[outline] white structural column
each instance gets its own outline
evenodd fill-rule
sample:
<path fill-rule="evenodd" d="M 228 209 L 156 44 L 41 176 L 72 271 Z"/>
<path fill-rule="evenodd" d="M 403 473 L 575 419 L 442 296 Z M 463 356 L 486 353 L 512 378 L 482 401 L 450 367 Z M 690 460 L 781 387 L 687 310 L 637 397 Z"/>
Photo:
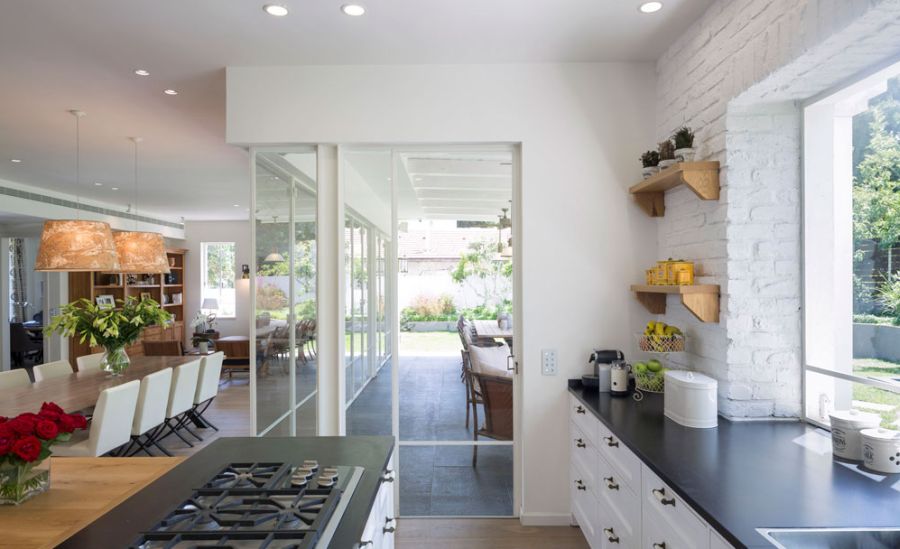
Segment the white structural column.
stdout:
<path fill-rule="evenodd" d="M 318 145 L 317 150 L 317 183 L 318 187 L 317 204 L 317 242 L 318 387 L 317 410 L 318 434 L 322 436 L 344 435 L 346 431 L 345 409 L 345 378 L 344 359 L 345 355 L 344 286 L 344 259 L 343 254 L 344 204 L 343 189 L 340 181 L 338 167 L 340 162 L 338 148 L 332 145 Z"/>
<path fill-rule="evenodd" d="M 61 307 L 69 302 L 68 293 L 68 273 L 52 272 L 46 274 L 46 290 L 44 310 L 44 323 L 48 325 L 52 317 L 58 314 Z M 69 339 L 56 334 L 44 338 L 44 363 L 69 359 Z"/>
<path fill-rule="evenodd" d="M 0 273 L 3 273 L 2 281 L 0 281 L 0 302 L 3 304 L 0 308 L 0 371 L 5 371 L 11 368 L 10 352 L 9 307 L 9 290 L 8 275 L 10 267 L 9 262 L 9 238 L 5 236 L 0 236 Z"/>

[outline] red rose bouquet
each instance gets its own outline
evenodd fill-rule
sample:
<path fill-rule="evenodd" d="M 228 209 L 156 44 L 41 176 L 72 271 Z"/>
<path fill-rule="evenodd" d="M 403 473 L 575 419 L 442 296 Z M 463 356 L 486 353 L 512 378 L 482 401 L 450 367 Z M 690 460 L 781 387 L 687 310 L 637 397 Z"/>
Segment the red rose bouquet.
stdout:
<path fill-rule="evenodd" d="M 17 504 L 32 496 L 45 491 L 49 485 L 49 461 L 46 467 L 42 467 L 43 462 L 51 455 L 51 446 L 57 442 L 68 441 L 75 430 L 86 428 L 87 422 L 84 416 L 79 414 L 66 414 L 56 403 L 44 403 L 38 413 L 24 413 L 11 419 L 0 416 L 0 504 L 10 503 Z"/>

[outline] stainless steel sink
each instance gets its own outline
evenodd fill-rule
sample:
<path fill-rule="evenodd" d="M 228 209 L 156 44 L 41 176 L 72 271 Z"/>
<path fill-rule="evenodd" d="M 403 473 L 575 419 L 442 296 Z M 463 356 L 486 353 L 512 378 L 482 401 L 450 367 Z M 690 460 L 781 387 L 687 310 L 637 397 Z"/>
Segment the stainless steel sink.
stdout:
<path fill-rule="evenodd" d="M 791 529 L 785 528 L 757 529 L 762 535 L 776 547 L 781 549 L 900 549 L 900 527 L 897 528 L 876 528 L 872 529 L 852 528 Z"/>

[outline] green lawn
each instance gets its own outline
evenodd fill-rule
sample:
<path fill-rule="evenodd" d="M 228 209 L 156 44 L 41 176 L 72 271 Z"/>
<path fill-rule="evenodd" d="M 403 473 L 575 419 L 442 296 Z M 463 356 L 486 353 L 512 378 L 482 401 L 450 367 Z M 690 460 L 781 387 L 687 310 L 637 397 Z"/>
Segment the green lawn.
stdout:
<path fill-rule="evenodd" d="M 853 384 L 853 400 L 876 404 L 894 406 L 893 410 L 875 411 L 883 417 L 882 427 L 897 429 L 898 415 L 900 411 L 900 394 L 869 386 L 858 384 Z M 854 359 L 853 370 L 856 375 L 874 378 L 895 378 L 900 377 L 900 364 L 876 359 Z"/>
<path fill-rule="evenodd" d="M 400 355 L 412 356 L 417 354 L 442 355 L 449 355 L 458 356 L 462 347 L 458 333 L 454 332 L 403 332 L 401 331 L 399 335 L 399 343 Z"/>

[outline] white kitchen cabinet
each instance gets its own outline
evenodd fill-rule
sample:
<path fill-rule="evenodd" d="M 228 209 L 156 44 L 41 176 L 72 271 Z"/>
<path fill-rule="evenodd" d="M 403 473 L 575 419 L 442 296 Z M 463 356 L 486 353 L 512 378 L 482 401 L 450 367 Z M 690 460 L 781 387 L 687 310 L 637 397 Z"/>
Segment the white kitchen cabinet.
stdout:
<path fill-rule="evenodd" d="M 392 458 L 388 466 L 382 474 L 381 480 L 377 494 L 358 545 L 359 549 L 394 549 L 394 537 L 397 524 L 394 512 L 394 489 L 393 484 L 396 478 Z"/>
<path fill-rule="evenodd" d="M 592 549 L 734 549 L 691 508 L 585 406 L 571 395 L 569 424 L 570 438 L 570 469 L 572 514 Z"/>

